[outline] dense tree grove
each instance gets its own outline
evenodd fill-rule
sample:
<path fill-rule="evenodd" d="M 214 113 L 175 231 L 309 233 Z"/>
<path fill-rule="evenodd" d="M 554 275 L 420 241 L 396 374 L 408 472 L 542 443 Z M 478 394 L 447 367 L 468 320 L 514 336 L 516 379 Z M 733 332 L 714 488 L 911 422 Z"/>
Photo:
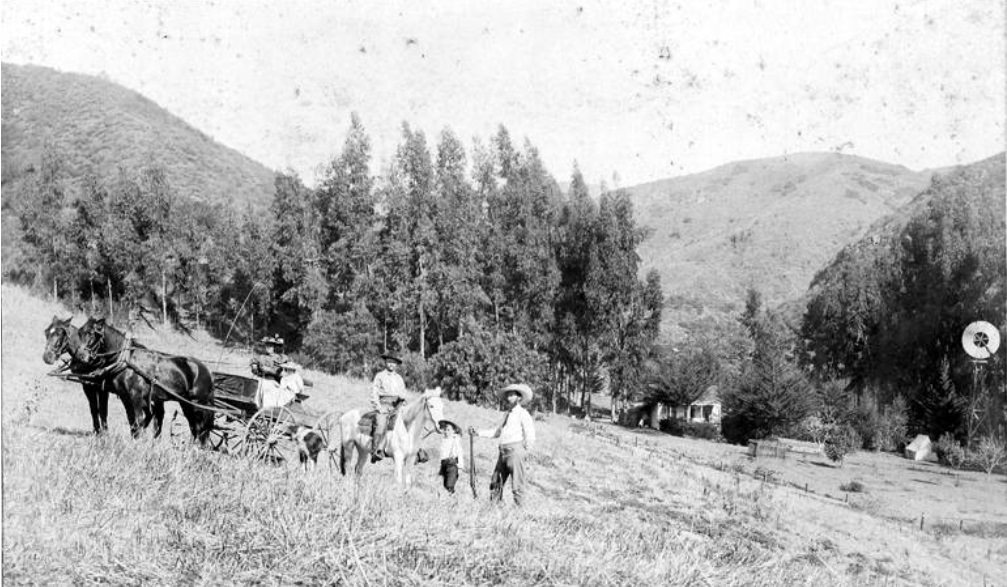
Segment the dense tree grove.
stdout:
<path fill-rule="evenodd" d="M 978 381 L 973 381 L 976 366 L 962 350 L 962 330 L 972 321 L 985 320 L 995 325 L 1003 336 L 1007 324 L 1004 168 L 1002 155 L 936 178 L 920 198 L 922 204 L 904 225 L 893 226 L 878 235 L 849 246 L 815 280 L 801 329 L 803 363 L 822 376 L 849 379 L 849 392 L 882 408 L 900 397 L 907 404 L 912 428 L 936 438 L 947 431 L 969 443 L 979 434 L 996 432 L 1003 423 L 1005 380 L 1003 352 L 978 368 Z"/>
<path fill-rule="evenodd" d="M 114 178 L 71 178 L 61 172 L 59 152 L 47 151 L 38 171 L 25 175 L 10 202 L 20 220 L 17 264 L 5 266 L 7 277 L 30 283 L 80 307 L 124 316 L 127 309 L 143 308 L 155 319 L 204 328 L 229 343 L 251 343 L 267 333 L 283 335 L 302 359 L 318 369 L 367 375 L 377 355 L 387 350 L 405 355 L 412 385 L 442 384 L 450 397 L 491 404 L 493 389 L 510 380 L 526 380 L 539 390 L 541 406 L 555 409 L 582 402 L 587 391 L 597 391 L 600 374 L 615 398 L 627 396 L 658 334 L 662 297 L 656 272 L 639 281 L 636 249 L 643 237 L 625 192 L 608 192 L 593 200 L 575 164 L 570 192 L 564 194 L 528 141 L 519 149 L 503 126 L 486 142 L 476 140 L 470 160 L 460 140 L 446 129 L 431 144 L 423 132 L 404 124 L 396 156 L 379 176 L 371 174 L 371 143 L 359 118 L 354 114 L 342 148 L 328 166 L 318 188 L 309 189 L 293 174 L 276 174 L 274 199 L 269 210 L 235 210 L 196 201 L 175 192 L 159 168 L 124 169 Z"/>
<path fill-rule="evenodd" d="M 5 241 L 4 275 L 92 312 L 111 312 L 121 320 L 129 309 L 145 308 L 147 318 L 206 329 L 226 343 L 251 344 L 267 333 L 284 336 L 299 359 L 318 369 L 369 376 L 380 352 L 401 353 L 409 386 L 440 385 L 451 398 L 491 405 L 494 388 L 521 379 L 536 387 L 539 408 L 589 410 L 593 392 L 611 395 L 613 418 L 635 400 L 685 406 L 716 384 L 724 407 L 723 436 L 732 441 L 787 434 L 838 445 L 856 439 L 863 448 L 896 448 L 911 431 L 968 443 L 1003 429 L 1005 366 L 999 356 L 977 367 L 960 350 L 962 328 L 976 320 L 992 321 L 1003 335 L 1007 326 L 1004 162 L 1001 156 L 935 178 L 902 219 L 845 248 L 814 280 L 801 323 L 789 324 L 752 290 L 737 325 L 714 332 L 695 332 L 675 347 L 657 347 L 663 297 L 656 270 L 640 280 L 637 250 L 645 235 L 634 219 L 631 198 L 619 189 L 592 197 L 575 162 L 567 191 L 550 175 L 532 143 L 517 145 L 504 126 L 468 150 L 449 129 L 432 138 L 404 123 L 395 155 L 377 175 L 371 171 L 371 142 L 360 119 L 353 114 L 344 143 L 313 190 L 291 174 L 276 174 L 273 204 L 266 210 L 206 204 L 176 192 L 159 168 L 122 169 L 113 177 L 68 177 L 58 152 L 47 150 L 28 174 L 5 173 L 3 206 L 14 213 Z"/>

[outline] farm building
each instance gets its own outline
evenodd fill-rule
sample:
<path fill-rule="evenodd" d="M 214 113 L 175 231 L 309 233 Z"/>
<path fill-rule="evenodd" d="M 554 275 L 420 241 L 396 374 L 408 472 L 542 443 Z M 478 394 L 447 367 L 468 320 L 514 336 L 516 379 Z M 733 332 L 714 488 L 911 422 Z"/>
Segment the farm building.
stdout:
<path fill-rule="evenodd" d="M 701 422 L 719 424 L 722 416 L 722 408 L 717 386 L 711 385 L 695 400 L 688 405 L 670 406 L 663 404 L 656 404 L 651 407 L 649 422 L 652 428 L 659 429 L 660 421 L 666 419 L 675 419 L 693 422 Z"/>

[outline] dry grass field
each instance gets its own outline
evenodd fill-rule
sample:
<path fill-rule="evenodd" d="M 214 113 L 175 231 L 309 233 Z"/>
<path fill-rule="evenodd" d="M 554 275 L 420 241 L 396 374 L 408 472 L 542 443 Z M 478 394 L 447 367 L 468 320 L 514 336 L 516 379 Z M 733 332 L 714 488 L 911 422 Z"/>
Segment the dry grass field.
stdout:
<path fill-rule="evenodd" d="M 751 460 L 741 447 L 678 438 L 548 415 L 537 422 L 540 441 L 530 460 L 531 496 L 525 509 L 487 503 L 486 493 L 495 447 L 489 440 L 476 440 L 480 498 L 474 500 L 463 476 L 456 496 L 441 490 L 434 461 L 418 467 L 412 489 L 394 488 L 391 464 L 369 465 L 362 479 L 343 478 L 326 466 L 304 474 L 296 466 L 272 466 L 178 444 L 169 438 L 130 440 L 121 406 L 111 398 L 108 436 L 91 437 L 86 401 L 78 386 L 49 377 L 41 359 L 44 328 L 58 308 L 6 285 L 2 288 L 3 580 L 8 584 L 313 584 L 712 585 L 1007 584 L 1007 477 L 970 472 L 953 474 L 935 465 L 914 463 L 886 454 L 854 454 L 838 469 L 820 457 Z M 140 331 L 137 336 L 151 347 L 200 357 L 217 370 L 242 372 L 249 357 L 238 351 L 223 352 L 209 337 Z M 318 412 L 364 406 L 368 385 L 364 381 L 310 373 L 315 383 L 306 406 Z M 445 416 L 463 425 L 487 426 L 499 417 L 492 411 L 447 401 Z M 839 487 L 852 481 L 863 483 L 864 492 L 846 493 Z"/>

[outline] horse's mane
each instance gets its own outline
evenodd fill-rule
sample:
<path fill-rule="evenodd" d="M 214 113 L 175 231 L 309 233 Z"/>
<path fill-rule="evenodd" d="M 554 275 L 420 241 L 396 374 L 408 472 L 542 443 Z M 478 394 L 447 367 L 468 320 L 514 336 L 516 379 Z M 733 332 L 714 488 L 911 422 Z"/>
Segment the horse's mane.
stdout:
<path fill-rule="evenodd" d="M 401 415 L 403 423 L 411 422 L 420 414 L 418 413 L 425 409 L 425 404 L 426 396 L 421 394 L 417 397 L 409 401 L 403 406 Z"/>
<path fill-rule="evenodd" d="M 106 350 L 111 351 L 121 350 L 126 341 L 127 337 L 125 333 L 109 322 L 105 322 L 103 340 L 103 346 Z M 85 324 L 80 327 L 79 331 L 83 331 L 87 327 L 89 334 L 91 331 L 90 327 L 96 321 L 90 318 Z M 133 339 L 131 343 L 133 347 L 141 349 L 146 349 L 147 347 Z"/>

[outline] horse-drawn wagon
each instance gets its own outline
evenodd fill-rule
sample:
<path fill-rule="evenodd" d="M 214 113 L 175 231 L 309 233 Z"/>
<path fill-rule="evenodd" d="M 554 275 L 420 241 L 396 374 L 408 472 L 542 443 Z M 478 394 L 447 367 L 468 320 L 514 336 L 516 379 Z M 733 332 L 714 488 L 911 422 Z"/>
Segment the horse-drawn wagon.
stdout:
<path fill-rule="evenodd" d="M 82 383 L 90 405 L 95 432 L 102 432 L 106 426 L 108 393 L 117 394 L 122 400 L 134 437 L 153 422 L 156 435 L 160 433 L 165 401 L 176 401 L 185 418 L 179 419 L 177 411 L 171 419 L 171 436 L 191 438 L 220 451 L 278 463 L 297 461 L 299 447 L 309 431 L 315 433 L 325 446 L 334 446 L 333 430 L 338 426 L 338 412 L 314 413 L 302 404 L 308 395 L 297 393 L 288 405 L 260 409 L 260 388 L 267 383 L 262 379 L 227 373 L 211 372 L 200 360 L 170 354 L 143 347 L 101 319 L 90 319 L 79 329 L 72 326 L 69 319 L 59 320 L 55 317 L 46 331 L 46 348 L 43 361 L 52 365 L 64 354 L 71 356 L 69 360 L 50 375 Z"/>
<path fill-rule="evenodd" d="M 212 448 L 225 452 L 278 463 L 283 462 L 297 461 L 299 432 L 310 429 L 318 433 L 326 446 L 335 446 L 336 439 L 334 433 L 338 426 L 339 412 L 316 412 L 305 406 L 303 402 L 311 396 L 298 392 L 292 402 L 284 406 L 260 408 L 256 398 L 261 395 L 261 387 L 267 383 L 262 379 L 224 372 L 213 372 L 214 394 L 212 409 L 214 416 L 214 424 L 207 441 Z M 172 421 L 172 436 L 188 437 L 188 430 L 181 421 L 178 425 Z"/>

